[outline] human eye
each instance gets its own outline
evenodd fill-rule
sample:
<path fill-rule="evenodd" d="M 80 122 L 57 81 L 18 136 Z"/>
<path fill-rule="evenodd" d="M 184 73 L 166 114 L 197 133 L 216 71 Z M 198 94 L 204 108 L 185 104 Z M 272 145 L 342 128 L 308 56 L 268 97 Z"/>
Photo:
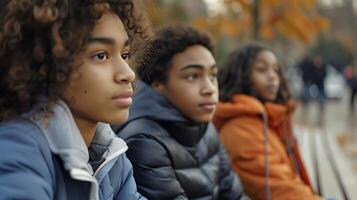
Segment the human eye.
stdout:
<path fill-rule="evenodd" d="M 280 71 L 280 66 L 276 66 L 275 68 L 274 66 L 274 71 L 277 73 L 281 72 Z"/>
<path fill-rule="evenodd" d="M 213 73 L 209 75 L 210 80 L 213 81 L 217 80 L 217 73 Z"/>
<path fill-rule="evenodd" d="M 127 51 L 121 54 L 122 59 L 123 59 L 127 62 L 128 62 L 130 58 L 130 54 L 129 51 Z"/>
<path fill-rule="evenodd" d="M 191 81 L 193 81 L 197 79 L 198 77 L 198 75 L 196 74 L 191 74 L 186 76 L 185 75 L 185 79 Z"/>
<path fill-rule="evenodd" d="M 257 71 L 261 73 L 264 73 L 268 71 L 268 68 L 264 65 L 257 65 L 256 68 Z"/>
<path fill-rule="evenodd" d="M 98 52 L 94 54 L 91 58 L 95 60 L 102 61 L 109 59 L 109 55 L 108 52 L 102 51 L 100 52 Z"/>

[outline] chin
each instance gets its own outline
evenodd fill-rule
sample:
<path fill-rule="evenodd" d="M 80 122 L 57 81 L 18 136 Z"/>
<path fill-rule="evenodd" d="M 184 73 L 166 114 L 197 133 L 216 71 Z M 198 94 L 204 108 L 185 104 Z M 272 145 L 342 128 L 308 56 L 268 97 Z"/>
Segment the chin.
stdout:
<path fill-rule="evenodd" d="M 196 122 L 201 123 L 207 123 L 211 121 L 213 117 L 213 115 L 208 115 L 204 116 L 200 116 L 193 120 Z"/>
<path fill-rule="evenodd" d="M 124 113 L 120 113 L 116 115 L 114 117 L 110 117 L 112 118 L 106 122 L 108 123 L 113 124 L 118 124 L 123 123 L 127 121 L 128 121 L 128 116 L 129 118 L 128 112 Z"/>
<path fill-rule="evenodd" d="M 277 95 L 270 95 L 263 98 L 266 100 L 269 101 L 275 101 L 277 97 Z"/>

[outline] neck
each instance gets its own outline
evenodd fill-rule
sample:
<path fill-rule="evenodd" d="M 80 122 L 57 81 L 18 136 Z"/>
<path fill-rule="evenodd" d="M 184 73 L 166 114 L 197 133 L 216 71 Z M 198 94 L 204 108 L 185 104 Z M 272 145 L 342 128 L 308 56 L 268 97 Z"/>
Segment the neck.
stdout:
<path fill-rule="evenodd" d="M 86 119 L 83 118 L 78 116 L 74 116 L 74 119 L 86 144 L 88 148 L 91 143 L 95 134 L 95 133 L 97 126 L 97 122 L 94 122 L 90 120 Z"/>

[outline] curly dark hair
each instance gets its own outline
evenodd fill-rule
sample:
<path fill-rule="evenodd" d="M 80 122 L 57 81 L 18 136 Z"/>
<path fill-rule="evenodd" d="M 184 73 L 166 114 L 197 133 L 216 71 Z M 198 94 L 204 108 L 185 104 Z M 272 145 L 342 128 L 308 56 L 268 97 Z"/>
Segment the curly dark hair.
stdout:
<path fill-rule="evenodd" d="M 184 51 L 189 47 L 195 45 L 201 45 L 207 48 L 213 55 L 213 46 L 210 37 L 205 33 L 199 31 L 189 26 L 179 25 L 173 25 L 164 27 L 157 32 L 155 36 L 140 53 L 137 54 L 139 55 L 136 59 L 137 74 L 141 80 L 149 84 L 156 81 L 158 82 L 165 83 L 167 80 L 167 75 L 169 70 L 171 66 L 171 61 L 174 55 L 180 53 Z"/>
<path fill-rule="evenodd" d="M 232 52 L 225 61 L 223 65 L 219 69 L 218 78 L 220 93 L 220 101 L 227 102 L 231 102 L 233 95 L 238 94 L 244 94 L 254 96 L 263 101 L 265 100 L 258 96 L 252 87 L 251 75 L 252 71 L 252 65 L 254 61 L 259 53 L 266 50 L 275 53 L 274 51 L 263 44 L 257 43 L 253 43 L 245 46 L 240 49 L 237 49 Z M 284 103 L 290 99 L 290 94 L 284 77 L 279 66 L 278 74 L 280 79 L 280 86 L 277 97 L 276 103 Z"/>
<path fill-rule="evenodd" d="M 109 11 L 117 14 L 123 22 L 132 43 L 141 44 L 139 41 L 144 41 L 150 34 L 150 27 L 144 15 L 138 10 L 136 0 L 1 0 L 0 6 L 0 121 L 17 117 L 25 113 L 30 111 L 37 102 L 40 96 L 45 96 L 49 99 L 48 107 L 63 96 L 63 92 L 68 84 L 71 73 L 74 68 L 73 63 L 74 57 L 84 49 L 96 22 L 104 12 Z"/>

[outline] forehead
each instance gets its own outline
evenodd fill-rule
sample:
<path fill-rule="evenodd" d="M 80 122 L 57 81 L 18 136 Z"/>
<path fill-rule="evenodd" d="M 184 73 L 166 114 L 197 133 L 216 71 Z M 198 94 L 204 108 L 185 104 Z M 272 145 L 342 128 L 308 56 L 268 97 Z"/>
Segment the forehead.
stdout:
<path fill-rule="evenodd" d="M 277 58 L 276 56 L 272 51 L 268 50 L 264 50 L 260 52 L 259 52 L 256 57 L 256 58 L 257 61 L 261 61 L 269 63 L 277 63 Z"/>
<path fill-rule="evenodd" d="M 215 66 L 215 60 L 212 54 L 208 49 L 201 45 L 195 45 L 189 47 L 184 51 L 173 56 L 172 60 L 171 61 L 171 66 L 173 70 L 179 70 L 184 67 L 190 65 L 201 65 L 202 67 L 210 69 L 214 64 Z"/>
<path fill-rule="evenodd" d="M 95 23 L 95 26 L 91 34 L 92 37 L 95 36 L 109 37 L 120 41 L 125 41 L 128 39 L 128 35 L 126 31 L 122 21 L 119 17 L 119 16 L 112 12 L 107 12 L 103 13 L 103 14 L 99 20 Z"/>

